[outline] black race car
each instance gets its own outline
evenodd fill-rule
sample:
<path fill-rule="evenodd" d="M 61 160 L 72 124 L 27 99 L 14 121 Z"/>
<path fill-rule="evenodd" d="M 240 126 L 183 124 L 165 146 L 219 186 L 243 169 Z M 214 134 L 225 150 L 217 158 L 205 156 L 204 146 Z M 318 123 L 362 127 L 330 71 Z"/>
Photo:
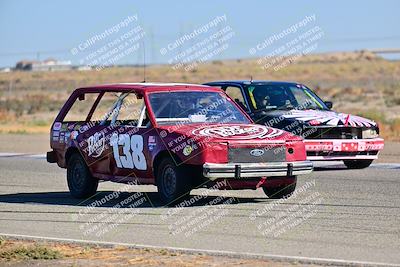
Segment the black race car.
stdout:
<path fill-rule="evenodd" d="M 379 128 L 376 122 L 355 115 L 340 113 L 331 110 L 333 102 L 324 101 L 305 85 L 291 82 L 263 81 L 219 81 L 206 83 L 208 85 L 221 88 L 245 110 L 256 123 L 282 129 L 303 137 L 306 145 L 307 159 L 315 161 L 326 160 L 342 160 L 349 169 L 367 168 L 378 155 L 379 151 L 383 149 L 384 141 L 379 135 Z"/>

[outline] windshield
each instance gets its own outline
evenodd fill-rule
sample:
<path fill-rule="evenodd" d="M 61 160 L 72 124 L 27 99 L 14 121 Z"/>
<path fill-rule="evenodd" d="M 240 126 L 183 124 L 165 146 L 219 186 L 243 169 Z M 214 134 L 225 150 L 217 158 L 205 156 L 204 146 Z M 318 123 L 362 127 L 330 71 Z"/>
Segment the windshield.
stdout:
<path fill-rule="evenodd" d="M 156 118 L 157 123 L 161 125 L 176 124 L 176 123 L 183 124 L 202 123 L 206 122 L 213 123 L 250 123 L 246 116 L 222 93 L 214 92 L 184 91 L 186 92 L 161 92 L 153 93 L 149 95 L 150 104 Z"/>
<path fill-rule="evenodd" d="M 322 100 L 308 88 L 303 85 L 295 84 L 264 84 L 262 85 L 248 85 L 247 88 L 252 105 L 255 110 L 273 110 L 278 109 L 282 110 L 301 109 L 329 110 L 328 109 Z"/>

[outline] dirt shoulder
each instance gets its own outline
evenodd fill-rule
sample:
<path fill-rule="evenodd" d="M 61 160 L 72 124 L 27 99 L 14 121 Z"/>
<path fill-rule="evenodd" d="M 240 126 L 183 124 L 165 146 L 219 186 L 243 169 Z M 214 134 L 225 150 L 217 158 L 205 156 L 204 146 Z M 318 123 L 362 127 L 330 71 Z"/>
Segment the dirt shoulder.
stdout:
<path fill-rule="evenodd" d="M 91 245 L 81 245 L 73 243 L 62 243 L 38 241 L 12 240 L 0 240 L 0 265 L 11 266 L 218 266 L 222 265 L 227 266 L 291 266 L 298 265 L 298 262 L 290 262 L 276 261 L 264 259 L 257 259 L 233 257 L 208 255 L 199 253 L 184 253 L 161 249 L 140 249 L 117 246 L 116 247 Z M 302 263 L 303 266 L 321 266 L 319 265 Z"/>
<path fill-rule="evenodd" d="M 0 152 L 15 153 L 29 153 L 40 154 L 45 153 L 50 150 L 50 145 L 49 134 L 0 134 Z"/>
<path fill-rule="evenodd" d="M 400 163 L 400 143 L 396 142 L 385 142 L 385 146 L 383 151 L 379 154 L 379 157 L 377 161 L 375 162 L 380 163 Z"/>

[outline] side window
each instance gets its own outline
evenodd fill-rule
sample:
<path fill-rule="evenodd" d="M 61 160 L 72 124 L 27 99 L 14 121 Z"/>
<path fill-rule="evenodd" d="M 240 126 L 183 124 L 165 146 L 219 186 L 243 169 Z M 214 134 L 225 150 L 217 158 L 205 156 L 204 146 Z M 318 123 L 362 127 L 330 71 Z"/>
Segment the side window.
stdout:
<path fill-rule="evenodd" d="M 117 119 L 116 121 L 121 125 L 126 125 L 137 126 L 144 106 L 144 99 L 142 98 L 138 98 L 136 94 L 132 93 L 129 93 L 128 95 L 124 97 L 121 103 L 121 106 L 118 113 Z M 145 120 L 142 124 L 143 125 L 147 124 Z M 144 120 L 146 119 L 145 117 Z"/>
<path fill-rule="evenodd" d="M 225 91 L 242 109 L 247 110 L 248 110 L 248 108 L 245 100 L 241 90 L 239 87 L 232 86 L 229 86 L 221 88 L 225 90 Z"/>
<path fill-rule="evenodd" d="M 98 122 L 104 125 L 117 125 L 138 126 L 139 119 L 142 119 L 142 124 L 139 126 L 146 125 L 149 121 L 144 111 L 142 116 L 142 112 L 143 108 L 145 107 L 143 98 L 138 98 L 136 94 L 128 92 L 105 92 L 98 103 L 90 119 L 90 121 Z"/>
<path fill-rule="evenodd" d="M 69 122 L 86 121 L 86 119 L 94 103 L 99 95 L 99 93 L 87 93 L 81 96 L 85 96 L 81 98 L 77 98 L 63 120 L 65 122 Z"/>
<path fill-rule="evenodd" d="M 111 121 L 112 117 L 111 115 L 113 111 L 112 108 L 115 102 L 117 101 L 120 94 L 119 92 L 105 92 L 96 107 L 90 119 L 90 121 L 96 121 L 100 122 L 106 119 L 108 123 Z"/>

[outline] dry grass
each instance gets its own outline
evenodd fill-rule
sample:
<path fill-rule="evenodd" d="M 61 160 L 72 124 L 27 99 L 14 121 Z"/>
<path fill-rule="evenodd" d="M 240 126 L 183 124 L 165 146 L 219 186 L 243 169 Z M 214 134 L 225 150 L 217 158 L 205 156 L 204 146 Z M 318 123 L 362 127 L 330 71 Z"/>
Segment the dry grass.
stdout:
<path fill-rule="evenodd" d="M 400 61 L 388 61 L 367 52 L 356 53 L 336 53 L 306 56 L 294 63 L 278 71 L 270 69 L 264 71 L 255 59 L 241 60 L 215 61 L 206 63 L 191 71 L 175 70 L 169 65 L 155 65 L 147 68 L 147 81 L 203 83 L 209 81 L 228 79 L 247 79 L 251 78 L 263 80 L 280 80 L 297 81 L 305 84 L 312 88 L 324 99 L 334 101 L 334 109 L 338 111 L 365 114 L 372 118 L 377 117 L 382 126 L 384 137 L 391 139 L 398 139 L 400 112 Z M 141 67 L 115 67 L 97 71 L 36 72 L 22 72 L 0 73 L 0 114 L 1 132 L 16 131 L 23 131 L 27 132 L 40 131 L 47 132 L 49 125 L 68 96 L 75 88 L 95 84 L 125 82 L 138 82 L 143 80 Z"/>
<path fill-rule="evenodd" d="M 75 244 L 48 242 L 20 241 L 6 240 L 0 242 L 0 265 L 17 266 L 100 266 L 187 266 L 218 266 L 222 265 L 233 266 L 288 266 L 297 265 L 296 262 L 274 262 L 269 260 L 257 259 L 245 259 L 222 256 L 215 256 L 200 254 L 188 254 L 162 249 L 132 249 L 125 247 L 104 247 L 92 245 L 88 246 Z"/>
<path fill-rule="evenodd" d="M 28 243 L 7 241 L 5 240 L 0 240 L 0 260 L 19 260 L 17 261 L 26 260 L 49 260 L 58 259 L 62 258 L 62 254 L 58 251 L 46 246 L 36 244 L 29 242 Z"/>

